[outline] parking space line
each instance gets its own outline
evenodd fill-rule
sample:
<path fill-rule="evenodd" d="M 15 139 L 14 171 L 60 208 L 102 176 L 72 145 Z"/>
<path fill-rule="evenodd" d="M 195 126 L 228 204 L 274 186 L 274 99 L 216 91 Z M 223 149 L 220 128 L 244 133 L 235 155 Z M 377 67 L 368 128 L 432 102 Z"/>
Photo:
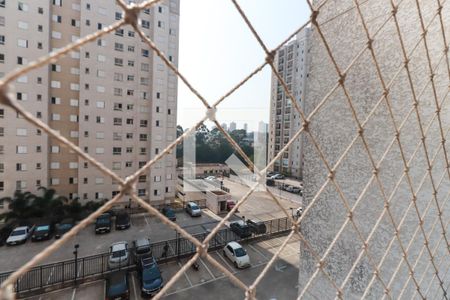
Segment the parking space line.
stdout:
<path fill-rule="evenodd" d="M 201 257 L 199 257 L 199 259 L 202 264 L 214 280 L 214 278 L 216 278 L 209 268 L 207 266 L 203 261 Z"/>
<path fill-rule="evenodd" d="M 144 218 L 146 222 L 147 226 L 149 226 L 149 223 L 145 214 L 144 213 Z"/>
<path fill-rule="evenodd" d="M 104 285 L 103 283 L 104 290 L 103 288 L 104 293 L 103 294 L 103 298 L 101 299 L 106 299 L 106 280 L 104 280 Z"/>
<path fill-rule="evenodd" d="M 76 289 L 75 287 L 73 290 L 73 291 L 72 295 L 71 300 L 74 300 L 75 299 Z"/>
<path fill-rule="evenodd" d="M 193 286 L 192 282 L 191 281 L 187 275 L 186 272 L 183 272 L 183 273 L 186 278 L 186 279 L 191 287 Z M 178 264 L 181 269 L 183 267 L 181 263 L 178 261 Z"/>
<path fill-rule="evenodd" d="M 291 243 L 289 241 L 286 245 L 286 248 L 284 249 L 289 248 L 291 250 L 296 252 L 300 250 L 298 249 L 297 249 L 289 244 Z M 276 240 L 280 242 L 280 247 L 281 245 L 284 241 L 284 240 L 278 237 L 279 238 L 275 238 Z"/>
<path fill-rule="evenodd" d="M 135 280 L 133 275 L 134 273 L 135 272 L 131 273 L 130 274 L 132 278 L 133 292 L 134 290 L 135 299 L 138 299 L 138 295 L 136 289 Z"/>
<path fill-rule="evenodd" d="M 248 243 L 248 247 L 255 251 L 256 252 L 260 255 L 265 259 L 268 260 L 268 257 L 255 247 L 253 245 L 249 244 Z"/>
<path fill-rule="evenodd" d="M 235 274 L 236 272 L 234 271 L 234 267 L 231 266 L 220 253 L 218 250 L 216 253 L 226 265 L 230 268 L 232 273 Z"/>

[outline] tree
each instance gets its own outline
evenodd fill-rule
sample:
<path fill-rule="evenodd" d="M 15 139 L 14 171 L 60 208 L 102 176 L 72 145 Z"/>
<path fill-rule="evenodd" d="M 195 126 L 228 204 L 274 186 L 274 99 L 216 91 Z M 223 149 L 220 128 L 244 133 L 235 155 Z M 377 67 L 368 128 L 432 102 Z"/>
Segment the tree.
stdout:
<path fill-rule="evenodd" d="M 32 204 L 34 217 L 45 218 L 57 221 L 64 219 L 64 206 L 67 204 L 68 200 L 66 197 L 57 195 L 55 189 L 49 189 L 45 187 L 40 187 L 39 190 L 41 193 L 41 195 L 36 197 Z"/>
<path fill-rule="evenodd" d="M 5 221 L 13 220 L 24 221 L 29 218 L 33 216 L 33 209 L 32 204 L 37 196 L 29 192 L 24 192 L 17 190 L 12 197 L 8 197 L 2 198 L 3 201 L 9 203 L 8 208 L 10 210 L 0 215 L 0 219 L 5 219 Z"/>

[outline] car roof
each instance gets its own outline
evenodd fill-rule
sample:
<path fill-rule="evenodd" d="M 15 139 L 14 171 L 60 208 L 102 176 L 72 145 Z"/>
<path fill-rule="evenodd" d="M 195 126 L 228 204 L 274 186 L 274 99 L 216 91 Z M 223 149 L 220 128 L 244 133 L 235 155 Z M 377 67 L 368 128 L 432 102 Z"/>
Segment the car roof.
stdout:
<path fill-rule="evenodd" d="M 155 258 L 152 256 L 146 256 L 148 257 L 144 257 L 141 259 L 143 267 L 144 266 L 150 266 L 154 265 L 156 266 L 157 264 Z"/>
<path fill-rule="evenodd" d="M 241 248 L 243 247 L 238 243 L 234 241 L 230 242 L 226 245 L 228 246 L 230 246 L 234 249 Z"/>
<path fill-rule="evenodd" d="M 150 245 L 150 240 L 147 238 L 143 238 L 135 240 L 135 245 L 138 247 Z"/>
<path fill-rule="evenodd" d="M 116 251 L 125 250 L 127 247 L 127 242 L 123 241 L 119 242 L 118 242 L 111 244 L 112 250 L 112 251 Z"/>
<path fill-rule="evenodd" d="M 15 231 L 18 230 L 22 230 L 29 229 L 29 226 L 19 226 L 21 227 L 17 227 L 13 230 Z"/>
<path fill-rule="evenodd" d="M 246 225 L 245 221 L 243 220 L 235 220 L 237 221 L 233 221 L 229 224 L 238 224 L 242 226 Z"/>
<path fill-rule="evenodd" d="M 118 272 L 114 272 L 109 275 L 108 278 L 112 284 L 115 284 L 120 282 L 124 280 L 126 276 L 127 275 L 125 271 L 120 271 Z"/>

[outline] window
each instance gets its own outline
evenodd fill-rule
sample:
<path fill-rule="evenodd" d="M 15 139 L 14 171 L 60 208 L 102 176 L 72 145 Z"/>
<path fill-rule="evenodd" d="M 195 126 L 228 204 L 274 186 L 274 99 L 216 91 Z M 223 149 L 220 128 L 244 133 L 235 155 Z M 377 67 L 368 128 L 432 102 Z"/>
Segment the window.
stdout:
<path fill-rule="evenodd" d="M 114 95 L 117 96 L 122 96 L 123 93 L 121 88 L 114 88 Z"/>
<path fill-rule="evenodd" d="M 147 134 L 140 134 L 139 137 L 140 141 L 147 141 Z"/>
<path fill-rule="evenodd" d="M 51 120 L 55 121 L 59 121 L 61 118 L 60 119 L 60 114 L 52 114 L 51 116 Z"/>
<path fill-rule="evenodd" d="M 142 49 L 141 52 L 142 52 L 142 56 L 147 57 L 149 57 L 149 50 L 145 49 Z"/>
<path fill-rule="evenodd" d="M 19 136 L 27 136 L 27 129 L 23 128 L 17 128 L 16 131 L 16 135 Z"/>
<path fill-rule="evenodd" d="M 59 153 L 60 151 L 60 147 L 58 146 L 51 146 L 51 153 Z"/>
<path fill-rule="evenodd" d="M 61 65 L 53 64 L 51 66 L 51 70 L 54 72 L 61 72 Z"/>
<path fill-rule="evenodd" d="M 113 120 L 113 124 L 116 126 L 121 126 L 122 124 L 122 119 L 120 118 L 114 118 Z"/>
<path fill-rule="evenodd" d="M 155 148 L 155 153 L 156 155 L 159 154 L 159 148 Z"/>
<path fill-rule="evenodd" d="M 146 120 L 140 120 L 140 127 L 147 127 L 148 123 L 148 121 Z"/>
<path fill-rule="evenodd" d="M 122 103 L 114 103 L 114 110 L 117 111 L 122 111 Z"/>
<path fill-rule="evenodd" d="M 106 56 L 102 55 L 98 55 L 97 58 L 98 61 L 101 62 L 105 62 L 106 60 Z"/>
<path fill-rule="evenodd" d="M 5 109 L 0 109 L 0 118 L 4 118 L 5 113 L 4 110 Z"/>
<path fill-rule="evenodd" d="M 0 35 L 0 44 L 3 45 L 5 44 L 5 36 L 4 35 Z"/>
<path fill-rule="evenodd" d="M 157 120 L 155 122 L 156 127 L 159 127 L 160 126 L 160 122 L 161 121 Z"/>
<path fill-rule="evenodd" d="M 115 12 L 115 19 L 118 20 L 122 19 L 122 13 L 120 12 Z"/>
<path fill-rule="evenodd" d="M 70 89 L 74 91 L 79 91 L 80 89 L 80 88 L 79 84 L 73 83 L 70 84 Z"/>
<path fill-rule="evenodd" d="M 135 47 L 133 46 L 128 46 L 128 51 L 130 52 L 134 52 L 135 51 Z"/>
<path fill-rule="evenodd" d="M 123 66 L 123 59 L 118 58 L 114 58 L 114 64 L 117 66 Z"/>
<path fill-rule="evenodd" d="M 78 107 L 79 105 L 79 101 L 76 99 L 70 99 L 70 106 L 74 107 Z"/>
<path fill-rule="evenodd" d="M 171 109 L 168 109 L 168 115 L 171 115 Z"/>
<path fill-rule="evenodd" d="M 133 152 L 133 148 L 131 147 L 127 147 L 126 149 L 126 153 L 132 153 Z"/>
<path fill-rule="evenodd" d="M 39 170 L 41 169 L 41 163 L 36 163 L 36 169 Z"/>
<path fill-rule="evenodd" d="M 69 168 L 72 169 L 77 169 L 78 167 L 78 163 L 76 162 L 69 162 Z"/>
<path fill-rule="evenodd" d="M 51 178 L 50 180 L 50 184 L 53 185 L 59 185 L 60 181 L 59 178 Z"/>
<path fill-rule="evenodd" d="M 158 27 L 160 28 L 164 28 L 164 22 L 160 21 L 158 21 Z"/>
<path fill-rule="evenodd" d="M 123 74 L 119 73 L 114 73 L 114 81 L 123 81 Z"/>
<path fill-rule="evenodd" d="M 161 176 L 154 176 L 154 182 L 160 182 L 161 180 Z"/>
<path fill-rule="evenodd" d="M 76 177 L 74 178 L 75 177 L 70 177 L 69 180 L 69 184 L 77 184 L 78 182 L 78 181 Z"/>
<path fill-rule="evenodd" d="M 121 162 L 113 162 L 112 167 L 113 170 L 120 170 L 121 168 Z"/>
<path fill-rule="evenodd" d="M 39 49 L 43 49 L 43 45 L 42 42 L 38 42 L 37 44 L 37 48 Z"/>
<path fill-rule="evenodd" d="M 53 5 L 62 6 L 62 0 L 52 0 Z"/>
<path fill-rule="evenodd" d="M 101 30 L 103 26 L 101 23 L 98 23 L 97 26 L 98 30 Z"/>
<path fill-rule="evenodd" d="M 38 12 L 39 14 L 43 14 L 44 12 L 43 8 L 42 7 L 38 7 Z"/>
<path fill-rule="evenodd" d="M 133 110 L 134 105 L 132 104 L 127 104 L 127 110 Z"/>
<path fill-rule="evenodd" d="M 115 35 L 122 37 L 123 37 L 124 31 L 123 29 L 118 29 L 115 31 Z"/>
<path fill-rule="evenodd" d="M 127 139 L 132 139 L 133 137 L 133 133 L 127 133 L 126 136 Z"/>
<path fill-rule="evenodd" d="M 73 115 L 71 114 L 69 118 L 70 121 L 73 122 L 78 122 L 78 115 Z"/>
<path fill-rule="evenodd" d="M 114 132 L 113 135 L 113 140 L 120 140 L 118 141 L 122 140 L 122 134 L 120 133 Z"/>
<path fill-rule="evenodd" d="M 146 148 L 142 148 L 144 147 L 140 148 L 140 155 L 146 155 L 147 153 Z"/>
<path fill-rule="evenodd" d="M 160 92 L 157 92 L 156 94 L 156 98 L 159 99 L 160 99 L 160 95 L 161 96 Z"/>
<path fill-rule="evenodd" d="M 158 12 L 161 13 L 163 12 L 163 10 L 161 6 L 158 6 Z"/>
<path fill-rule="evenodd" d="M 101 109 L 105 108 L 105 102 L 103 101 L 96 101 L 96 107 L 99 108 L 103 108 Z"/>
<path fill-rule="evenodd" d="M 143 77 L 140 78 L 140 83 L 141 85 L 145 85 L 145 86 L 149 85 L 149 78 Z"/>
<path fill-rule="evenodd" d="M 97 147 L 95 151 L 96 154 L 104 154 L 104 148 L 102 147 Z"/>
<path fill-rule="evenodd" d="M 133 119 L 129 118 L 127 119 L 126 120 L 126 124 L 131 125 L 133 124 Z"/>
<path fill-rule="evenodd" d="M 52 32 L 52 38 L 56 39 L 60 39 L 62 38 L 62 34 L 61 32 L 53 31 Z"/>
<path fill-rule="evenodd" d="M 145 20 L 142 20 L 141 24 L 143 28 L 147 28 L 147 30 L 150 26 L 150 22 Z"/>
<path fill-rule="evenodd" d="M 27 95 L 28 94 L 19 92 L 17 93 L 16 94 L 17 100 L 19 100 L 26 101 L 27 99 Z"/>
<path fill-rule="evenodd" d="M 145 196 L 146 192 L 146 189 L 138 189 L 138 196 Z"/>
<path fill-rule="evenodd" d="M 128 36 L 130 37 L 134 37 L 135 35 L 134 31 L 128 31 Z"/>
<path fill-rule="evenodd" d="M 141 71 L 149 71 L 149 64 L 145 63 L 141 63 Z"/>
<path fill-rule="evenodd" d="M 20 76 L 17 80 L 18 83 L 26 83 L 28 82 L 28 78 L 25 74 L 24 76 Z"/>
<path fill-rule="evenodd" d="M 156 113 L 159 113 L 160 111 L 160 109 L 158 105 L 156 108 Z"/>
<path fill-rule="evenodd" d="M 132 167 L 132 162 L 131 161 L 127 161 L 126 163 L 125 161 L 125 167 Z"/>
<path fill-rule="evenodd" d="M 95 182 L 97 184 L 104 184 L 104 178 L 102 177 L 96 177 Z"/>
<path fill-rule="evenodd" d="M 19 21 L 18 24 L 18 28 L 20 29 L 27 30 L 29 26 L 28 27 L 28 23 L 23 21 Z M 4 22 L 4 19 L 3 20 Z"/>
<path fill-rule="evenodd" d="M 58 162 L 51 162 L 50 167 L 50 169 L 60 169 L 60 163 Z"/>
<path fill-rule="evenodd" d="M 4 63 L 5 61 L 5 56 L 2 52 L 0 55 L 0 63 Z"/>
<path fill-rule="evenodd" d="M 0 173 L 4 173 L 4 163 L 0 163 Z"/>
<path fill-rule="evenodd" d="M 58 97 L 51 97 L 51 104 L 61 104 L 61 99 Z"/>
<path fill-rule="evenodd" d="M 134 81 L 134 75 L 127 75 L 127 81 Z"/>
<path fill-rule="evenodd" d="M 79 136 L 79 132 L 77 131 L 70 131 L 70 137 L 73 138 L 78 138 Z"/>
<path fill-rule="evenodd" d="M 122 148 L 120 147 L 113 147 L 113 155 L 121 155 Z"/>
<path fill-rule="evenodd" d="M 5 7 L 6 1 L 7 0 L 0 0 L 0 7 Z"/>
<path fill-rule="evenodd" d="M 53 81 L 55 80 L 51 81 L 51 87 L 54 88 L 61 88 L 61 82 L 59 81 Z"/>
<path fill-rule="evenodd" d="M 134 94 L 134 90 L 127 90 L 127 95 L 129 96 L 133 96 Z"/>
<path fill-rule="evenodd" d="M 124 48 L 123 44 L 121 43 L 115 43 L 115 50 L 121 52 L 123 52 Z"/>
<path fill-rule="evenodd" d="M 43 26 L 42 25 L 38 25 L 38 32 L 43 32 Z"/>
<path fill-rule="evenodd" d="M 128 66 L 133 67 L 134 67 L 134 61 L 132 60 L 128 60 Z"/>
<path fill-rule="evenodd" d="M 96 119 L 96 123 L 103 123 L 101 124 L 105 123 L 105 118 L 100 116 L 97 116 Z"/>
<path fill-rule="evenodd" d="M 156 196 L 160 195 L 159 190 L 155 189 L 154 192 L 154 196 Z"/>

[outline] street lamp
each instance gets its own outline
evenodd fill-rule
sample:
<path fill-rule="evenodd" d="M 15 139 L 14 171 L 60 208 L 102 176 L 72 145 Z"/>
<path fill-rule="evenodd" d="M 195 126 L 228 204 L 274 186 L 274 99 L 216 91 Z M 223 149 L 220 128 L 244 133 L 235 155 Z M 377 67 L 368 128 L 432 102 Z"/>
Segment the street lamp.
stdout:
<path fill-rule="evenodd" d="M 74 276 L 75 280 L 74 280 L 75 282 L 75 286 L 77 282 L 78 268 L 77 260 L 78 256 L 78 252 L 79 244 L 75 244 L 74 246 L 74 250 L 73 252 L 75 259 L 75 278 Z"/>
<path fill-rule="evenodd" d="M 295 208 L 290 207 L 291 213 L 292 218 L 294 219 L 294 215 L 293 210 Z"/>

